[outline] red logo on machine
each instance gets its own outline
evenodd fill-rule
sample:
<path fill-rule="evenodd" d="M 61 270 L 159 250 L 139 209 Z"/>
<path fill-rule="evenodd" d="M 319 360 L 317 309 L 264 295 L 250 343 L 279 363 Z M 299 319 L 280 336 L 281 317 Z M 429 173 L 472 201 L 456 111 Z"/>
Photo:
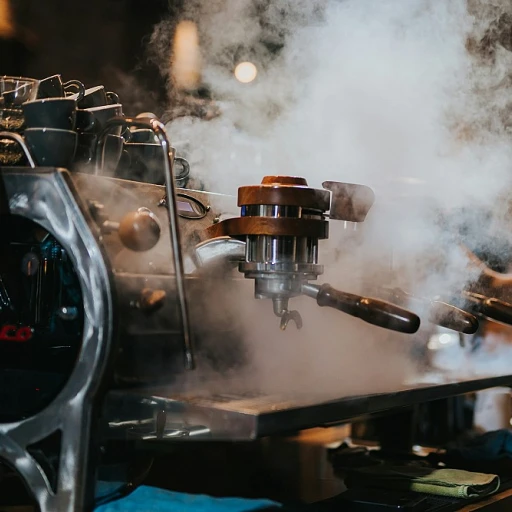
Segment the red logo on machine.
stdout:
<path fill-rule="evenodd" d="M 20 327 L 13 325 L 3 325 L 0 330 L 0 341 L 25 342 L 31 339 L 33 334 L 33 330 L 29 327 Z"/>

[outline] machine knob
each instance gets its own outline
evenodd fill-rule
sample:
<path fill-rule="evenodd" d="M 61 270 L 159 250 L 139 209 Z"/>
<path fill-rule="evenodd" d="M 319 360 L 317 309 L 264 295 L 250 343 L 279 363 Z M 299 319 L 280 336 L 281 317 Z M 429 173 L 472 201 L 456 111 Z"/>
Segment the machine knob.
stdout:
<path fill-rule="evenodd" d="M 166 294 L 165 290 L 154 290 L 146 288 L 142 290 L 141 295 L 139 302 L 139 308 L 145 312 L 149 313 L 157 310 L 161 308 L 165 302 Z"/>
<path fill-rule="evenodd" d="M 118 233 L 121 241 L 125 247 L 134 251 L 141 252 L 152 249 L 156 245 L 160 238 L 161 230 L 157 217 L 149 210 L 144 207 L 135 212 L 131 212 L 124 216 L 119 224 Z"/>
<path fill-rule="evenodd" d="M 144 288 L 141 292 L 139 298 L 130 302 L 130 306 L 133 308 L 138 309 L 146 313 L 152 313 L 160 309 L 164 304 L 166 297 L 166 292 L 163 290 L 154 290 L 150 288 Z"/>

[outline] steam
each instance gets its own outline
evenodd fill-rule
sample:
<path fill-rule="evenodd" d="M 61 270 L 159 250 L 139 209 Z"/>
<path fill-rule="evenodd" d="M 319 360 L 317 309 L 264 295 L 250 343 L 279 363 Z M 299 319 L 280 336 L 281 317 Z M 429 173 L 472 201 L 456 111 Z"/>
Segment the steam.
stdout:
<path fill-rule="evenodd" d="M 264 175 L 286 174 L 306 177 L 311 187 L 319 187 L 324 179 L 366 184 L 375 190 L 377 201 L 363 227 L 363 236 L 355 239 L 332 221 L 332 239 L 321 247 L 321 256 L 328 269 L 322 279 L 347 291 L 360 292 L 367 284 L 397 284 L 418 295 L 430 298 L 442 292 L 447 297 L 477 277 L 454 233 L 447 237 L 439 212 L 491 209 L 501 221 L 505 218 L 506 198 L 511 177 L 512 150 L 508 134 L 512 55 L 500 42 L 498 21 L 506 12 L 508 2 L 417 0 L 300 0 L 253 1 L 245 0 L 187 1 L 184 18 L 196 22 L 201 39 L 203 78 L 222 107 L 222 116 L 208 122 L 188 117 L 175 120 L 167 126 L 173 140 L 187 140 L 193 171 L 211 191 L 235 195 L 238 186 L 259 183 Z M 307 298 L 299 300 L 306 325 L 303 331 L 280 333 L 270 311 L 272 305 L 238 297 L 233 307 L 247 308 L 246 336 L 257 380 L 284 389 L 302 383 L 324 389 L 348 389 L 354 392 L 382 390 L 383 379 L 396 388 L 416 368 L 410 356 L 411 338 L 392 335 L 332 311 L 321 310 Z M 255 81 L 241 85 L 232 74 L 236 64 L 244 61 L 254 62 L 259 70 Z M 167 53 L 161 62 L 170 62 Z M 283 48 L 275 54 L 270 48 Z M 158 35 L 166 33 L 160 25 Z"/>

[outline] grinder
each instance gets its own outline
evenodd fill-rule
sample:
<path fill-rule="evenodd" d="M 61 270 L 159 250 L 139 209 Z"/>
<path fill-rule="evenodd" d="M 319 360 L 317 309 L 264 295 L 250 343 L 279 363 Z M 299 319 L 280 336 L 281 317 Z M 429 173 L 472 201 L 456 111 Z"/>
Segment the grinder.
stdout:
<path fill-rule="evenodd" d="M 373 191 L 366 186 L 334 182 L 323 182 L 324 190 L 310 188 L 305 178 L 290 176 L 265 176 L 260 185 L 239 187 L 238 203 L 242 216 L 225 220 L 211 227 L 208 232 L 212 237 L 228 236 L 246 241 L 245 259 L 239 263 L 239 270 L 248 278 L 255 280 L 255 298 L 260 299 L 272 299 L 275 316 L 281 317 L 281 329 L 285 329 L 291 319 L 300 329 L 303 324 L 299 313 L 288 308 L 289 299 L 302 294 L 315 298 L 318 305 L 332 307 L 380 327 L 406 333 L 413 333 L 418 330 L 420 323 L 419 317 L 411 312 L 388 302 L 339 291 L 326 284 L 320 286 L 309 283 L 323 273 L 323 267 L 318 263 L 319 253 L 319 240 L 328 238 L 327 210 L 330 219 L 357 222 L 363 222 L 374 201 Z"/>

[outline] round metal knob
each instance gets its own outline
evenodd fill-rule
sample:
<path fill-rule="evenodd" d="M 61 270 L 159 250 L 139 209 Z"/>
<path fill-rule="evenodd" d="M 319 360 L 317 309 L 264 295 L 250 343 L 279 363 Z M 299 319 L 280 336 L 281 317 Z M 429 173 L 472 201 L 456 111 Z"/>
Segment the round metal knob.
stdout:
<path fill-rule="evenodd" d="M 160 238 L 161 229 L 157 218 L 152 212 L 146 209 L 141 209 L 135 212 L 131 212 L 124 216 L 119 225 L 118 233 L 122 243 L 126 247 L 134 251 L 141 252 L 152 249 L 156 245 Z"/>

